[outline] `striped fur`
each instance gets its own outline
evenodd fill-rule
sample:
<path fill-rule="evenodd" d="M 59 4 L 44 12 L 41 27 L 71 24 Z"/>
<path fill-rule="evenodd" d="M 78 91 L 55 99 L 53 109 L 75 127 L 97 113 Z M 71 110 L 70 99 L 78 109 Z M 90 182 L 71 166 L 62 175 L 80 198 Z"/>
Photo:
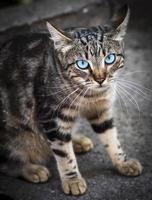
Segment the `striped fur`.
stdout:
<path fill-rule="evenodd" d="M 27 180 L 33 182 L 46 182 L 50 175 L 45 163 L 50 158 L 50 150 L 52 150 L 56 160 L 64 192 L 67 194 L 79 195 L 84 193 L 87 187 L 85 181 L 80 174 L 74 152 L 72 141 L 77 143 L 85 152 L 93 147 L 91 141 L 81 136 L 76 138 L 73 134 L 74 130 L 75 122 L 79 117 L 86 117 L 106 148 L 113 163 L 122 174 L 130 174 L 132 165 L 136 166 L 137 163 L 133 162 L 131 166 L 128 166 L 128 172 L 124 170 L 126 159 L 117 136 L 116 128 L 113 122 L 112 106 L 115 94 L 113 89 L 114 83 L 114 78 L 119 68 L 123 67 L 124 59 L 124 53 L 122 37 L 126 28 L 127 20 L 125 17 L 123 22 L 115 29 L 102 26 L 87 28 L 81 28 L 69 29 L 65 32 L 57 30 L 56 28 L 49 24 L 48 25 L 49 34 L 31 34 L 24 36 L 19 36 L 9 41 L 1 47 L 0 54 L 0 153 L 0 157 L 3 162 L 0 162 L 0 171 L 9 175 L 22 176 Z M 80 59 L 89 61 L 89 68 L 85 70 L 80 70 L 75 62 Z M 113 53 L 117 56 L 113 64 L 107 65 L 104 60 L 109 53 Z M 139 164 L 135 171 L 137 173 L 130 175 L 137 175 L 141 172 Z"/>

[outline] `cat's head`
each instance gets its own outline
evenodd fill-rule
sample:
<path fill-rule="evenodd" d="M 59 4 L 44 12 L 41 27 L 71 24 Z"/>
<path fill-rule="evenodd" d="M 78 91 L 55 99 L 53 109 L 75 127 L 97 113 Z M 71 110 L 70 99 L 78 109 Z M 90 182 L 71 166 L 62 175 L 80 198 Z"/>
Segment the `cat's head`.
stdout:
<path fill-rule="evenodd" d="M 53 40 L 55 48 L 64 71 L 73 82 L 77 84 L 82 84 L 84 87 L 93 89 L 94 90 L 98 90 L 110 86 L 116 73 L 119 69 L 123 67 L 124 61 L 124 48 L 123 41 L 126 31 L 129 18 L 129 10 L 126 5 L 117 11 L 119 11 L 113 17 L 110 25 L 101 26 L 88 28 L 73 28 L 63 32 L 58 30 L 53 26 L 48 23 L 47 24 L 51 36 L 51 40 Z"/>

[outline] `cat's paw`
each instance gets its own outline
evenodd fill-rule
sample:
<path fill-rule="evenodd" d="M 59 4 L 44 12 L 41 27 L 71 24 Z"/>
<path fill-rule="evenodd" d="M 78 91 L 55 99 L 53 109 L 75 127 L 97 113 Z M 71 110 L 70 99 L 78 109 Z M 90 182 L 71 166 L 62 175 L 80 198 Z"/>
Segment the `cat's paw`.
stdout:
<path fill-rule="evenodd" d="M 24 166 L 24 168 L 23 168 L 21 176 L 25 179 L 31 182 L 35 183 L 46 182 L 50 176 L 50 173 L 48 169 L 44 166 L 32 164 L 27 164 L 29 165 Z"/>
<path fill-rule="evenodd" d="M 67 179 L 62 181 L 62 187 L 65 194 L 77 195 L 81 195 L 81 194 L 85 193 L 85 192 L 87 188 L 87 186 L 85 180 L 81 177 L 79 178 Z"/>
<path fill-rule="evenodd" d="M 128 161 L 117 164 L 116 167 L 119 173 L 126 176 L 138 176 L 142 173 L 143 169 L 143 168 L 139 161 L 135 159 L 132 159 L 128 160 Z"/>
<path fill-rule="evenodd" d="M 74 152 L 77 153 L 85 153 L 93 149 L 93 144 L 90 138 L 89 138 L 85 136 L 81 136 L 78 138 L 74 138 L 73 140 L 73 144 Z"/>

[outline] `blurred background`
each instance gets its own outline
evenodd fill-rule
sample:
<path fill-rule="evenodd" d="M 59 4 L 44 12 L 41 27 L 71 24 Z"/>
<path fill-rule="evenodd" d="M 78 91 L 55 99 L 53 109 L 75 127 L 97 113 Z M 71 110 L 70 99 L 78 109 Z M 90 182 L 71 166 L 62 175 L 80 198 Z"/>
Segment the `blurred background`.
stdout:
<path fill-rule="evenodd" d="M 131 11 L 131 16 L 127 34 L 125 39 L 126 53 L 126 63 L 125 67 L 122 71 L 121 76 L 127 82 L 119 93 L 115 106 L 115 117 L 119 132 L 119 136 L 125 151 L 130 157 L 134 157 L 140 160 L 144 167 L 144 173 L 139 177 L 133 178 L 129 178 L 121 176 L 115 172 L 109 159 L 106 153 L 93 134 L 92 130 L 85 120 L 80 120 L 78 131 L 84 132 L 84 134 L 88 133 L 95 143 L 95 147 L 92 152 L 78 157 L 78 162 L 80 170 L 87 181 L 88 186 L 88 190 L 86 194 L 78 198 L 65 196 L 61 191 L 60 182 L 54 160 L 55 159 L 51 158 L 50 166 L 53 176 L 48 183 L 35 185 L 20 179 L 16 179 L 0 174 L 0 200 L 3 194 L 8 195 L 7 200 L 10 197 L 15 200 L 73 200 L 77 199 L 84 200 L 152 200 L 152 122 L 152 41 L 152 20 L 151 1 L 135 0 L 128 0 L 124 1 L 120 0 L 0 0 L 0 45 L 7 40 L 17 35 L 32 32 L 46 32 L 46 20 L 60 28 L 92 26 L 103 24 L 109 21 L 114 12 L 115 7 L 125 3 L 129 4 Z"/>

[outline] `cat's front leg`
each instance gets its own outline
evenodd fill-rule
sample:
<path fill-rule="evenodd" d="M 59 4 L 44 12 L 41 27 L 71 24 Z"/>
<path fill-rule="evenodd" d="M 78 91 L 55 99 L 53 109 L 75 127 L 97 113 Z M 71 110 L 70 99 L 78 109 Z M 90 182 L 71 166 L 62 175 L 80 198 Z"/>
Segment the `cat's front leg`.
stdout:
<path fill-rule="evenodd" d="M 125 153 L 123 152 L 119 139 L 118 140 L 117 130 L 114 124 L 112 116 L 112 112 L 110 110 L 106 110 L 106 111 L 100 113 L 103 113 L 99 116 L 90 121 L 93 129 L 97 134 L 98 135 L 101 142 L 102 142 L 106 149 L 110 157 L 113 164 L 118 171 L 120 173 L 127 176 L 136 176 L 140 175 L 142 171 L 142 167 L 138 160 L 134 159 L 127 159 L 127 157 Z"/>
<path fill-rule="evenodd" d="M 62 184 L 62 186 L 64 193 L 68 194 L 77 195 L 83 194 L 86 190 L 87 188 L 85 180 L 82 177 L 79 171 L 76 159 L 73 148 L 72 141 L 71 132 L 73 123 L 69 122 L 63 121 L 60 119 L 58 120 L 59 124 L 57 126 L 57 131 L 53 131 L 49 133 L 48 137 L 50 141 L 51 145 L 51 148 L 54 154 L 56 160 Z"/>

